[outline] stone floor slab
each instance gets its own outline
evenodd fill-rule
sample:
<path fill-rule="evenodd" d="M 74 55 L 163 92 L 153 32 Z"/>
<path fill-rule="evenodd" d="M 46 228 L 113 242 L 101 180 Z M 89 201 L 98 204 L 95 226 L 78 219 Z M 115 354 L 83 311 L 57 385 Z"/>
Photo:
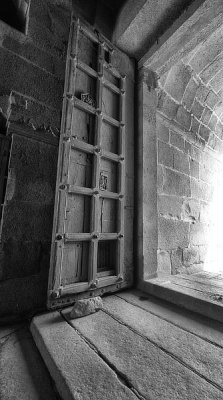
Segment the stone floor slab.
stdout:
<path fill-rule="evenodd" d="M 61 316 L 58 311 L 35 317 L 32 322 L 31 327 L 31 331 L 41 354 L 56 384 L 58 390 L 63 400 L 138 400 L 137 396 L 122 382 L 117 375 L 106 363 L 66 321 Z"/>
<path fill-rule="evenodd" d="M 7 400 L 58 400 L 59 398 L 55 391 L 50 377 L 46 367 L 36 347 L 28 328 L 23 328 L 12 333 L 12 327 L 5 327 L 5 332 L 7 335 L 0 339 L 0 400 Z"/>
<path fill-rule="evenodd" d="M 123 376 L 130 386 L 134 387 L 137 391 L 144 399 L 163 400 L 189 400 L 193 399 L 200 400 L 219 400 L 223 398 L 223 391 L 219 390 L 212 384 L 200 376 L 184 365 L 175 358 L 166 353 L 160 348 L 134 332 L 127 326 L 101 311 L 93 315 L 75 320 L 69 320 L 69 309 L 62 312 L 69 322 L 79 332 L 89 341 L 106 360 L 111 365 Z M 119 310 L 123 309 L 121 300 Z"/>

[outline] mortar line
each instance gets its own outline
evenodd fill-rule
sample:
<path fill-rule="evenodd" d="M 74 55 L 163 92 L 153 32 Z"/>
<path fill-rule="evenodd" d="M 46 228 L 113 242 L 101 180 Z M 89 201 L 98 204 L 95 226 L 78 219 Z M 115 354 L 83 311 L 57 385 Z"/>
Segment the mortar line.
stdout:
<path fill-rule="evenodd" d="M 203 379 L 208 383 L 213 386 L 221 392 L 223 392 L 223 387 L 222 387 L 216 383 L 215 383 L 196 370 L 191 366 L 185 362 L 176 357 L 175 355 L 159 345 L 154 341 L 145 336 L 119 319 L 108 311 L 103 308 L 102 309 L 103 313 L 104 312 L 119 323 L 127 328 L 150 343 L 170 357 L 198 376 Z"/>
<path fill-rule="evenodd" d="M 154 400 L 150 397 L 146 397 L 146 398 L 134 388 L 131 384 L 128 379 L 128 377 L 121 373 L 107 357 L 103 355 L 103 353 L 99 350 L 97 348 L 91 341 L 87 338 L 76 328 L 71 324 L 69 320 L 65 317 L 61 311 L 59 311 L 61 316 L 72 328 L 89 347 L 106 363 L 115 374 L 117 378 L 121 383 L 122 385 L 126 386 L 129 390 L 133 392 L 136 397 L 140 400 Z"/>
<path fill-rule="evenodd" d="M 223 349 L 223 346 L 219 345 L 219 344 L 208 339 L 198 334 L 191 331 L 184 327 L 183 327 L 176 323 L 171 321 L 164 317 L 159 315 L 152 311 L 144 309 L 143 307 L 132 302 L 128 300 L 123 298 L 117 294 L 113 295 L 123 300 L 129 304 L 139 308 L 146 312 L 159 318 L 173 325 L 174 326 L 179 328 L 186 332 L 203 340 L 213 345 L 218 348 Z M 149 301 L 149 298 L 148 299 Z M 189 317 L 188 318 L 189 320 Z"/>

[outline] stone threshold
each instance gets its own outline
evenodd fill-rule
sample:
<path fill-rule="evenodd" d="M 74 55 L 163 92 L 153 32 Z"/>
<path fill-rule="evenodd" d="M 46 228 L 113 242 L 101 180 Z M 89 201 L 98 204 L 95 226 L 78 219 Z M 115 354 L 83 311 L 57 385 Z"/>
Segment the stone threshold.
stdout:
<path fill-rule="evenodd" d="M 168 400 L 195 399 L 222 400 L 223 396 L 222 372 L 223 366 L 223 324 L 186 311 L 138 291 L 128 290 L 103 298 L 103 308 L 94 314 L 76 319 L 70 319 L 71 308 L 47 313 L 34 317 L 31 326 L 31 331 L 36 344 L 63 400 Z"/>
<path fill-rule="evenodd" d="M 216 274 L 201 272 L 203 273 L 197 273 L 190 275 L 160 276 L 156 278 L 153 278 L 143 282 L 139 285 L 139 289 L 146 293 L 184 308 L 212 319 L 223 322 L 223 274 Z"/>

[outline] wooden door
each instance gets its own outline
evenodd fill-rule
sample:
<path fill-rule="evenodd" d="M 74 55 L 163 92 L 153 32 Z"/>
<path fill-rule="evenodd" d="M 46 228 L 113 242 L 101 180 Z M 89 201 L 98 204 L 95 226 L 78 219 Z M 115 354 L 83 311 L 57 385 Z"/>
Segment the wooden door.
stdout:
<path fill-rule="evenodd" d="M 68 304 L 78 297 L 86 297 L 95 294 L 101 294 L 108 290 L 116 290 L 125 285 L 123 277 L 124 247 L 125 154 L 124 144 L 125 126 L 125 85 L 126 77 L 122 75 L 111 64 L 111 56 L 113 49 L 110 43 L 98 33 L 92 31 L 78 20 L 72 20 L 68 51 L 59 156 L 51 257 L 48 298 L 48 307 L 53 308 L 64 304 Z"/>

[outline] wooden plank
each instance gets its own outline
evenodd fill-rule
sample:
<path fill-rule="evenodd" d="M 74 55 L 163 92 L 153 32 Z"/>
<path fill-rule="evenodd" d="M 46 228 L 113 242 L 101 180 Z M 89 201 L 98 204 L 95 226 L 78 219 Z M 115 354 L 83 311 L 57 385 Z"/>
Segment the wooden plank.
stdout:
<path fill-rule="evenodd" d="M 115 370 L 129 382 L 131 386 L 135 388 L 140 398 L 158 400 L 165 400 L 170 399 L 179 400 L 183 399 L 188 400 L 192 399 L 201 400 L 205 398 L 211 400 L 222 399 L 222 390 L 206 380 L 192 369 L 190 365 L 188 367 L 177 360 L 154 343 L 131 329 L 127 326 L 101 311 L 85 318 L 81 318 L 74 320 L 69 319 L 69 309 L 62 312 L 63 314 L 76 330 L 79 332 L 90 342 L 109 364 L 114 366 Z M 219 367 L 218 376 L 222 373 Z M 141 326 L 144 321 L 141 320 Z M 218 365 L 219 359 L 216 361 Z"/>

